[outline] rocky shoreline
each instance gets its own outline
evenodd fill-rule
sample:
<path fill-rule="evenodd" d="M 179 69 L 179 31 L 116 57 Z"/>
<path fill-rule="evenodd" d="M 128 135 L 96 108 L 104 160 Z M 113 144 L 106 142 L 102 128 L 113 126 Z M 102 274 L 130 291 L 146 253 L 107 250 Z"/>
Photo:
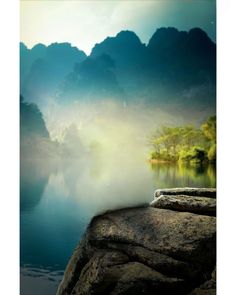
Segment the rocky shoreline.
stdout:
<path fill-rule="evenodd" d="M 200 295 L 207 294 L 216 294 L 216 189 L 177 188 L 173 189 L 157 190 L 154 195 L 154 199 L 149 206 L 143 207 L 123 209 L 109 212 L 93 218 L 82 240 L 74 252 L 68 264 L 62 281 L 56 295 L 123 295 L 156 294 L 160 295 L 183 294 Z"/>

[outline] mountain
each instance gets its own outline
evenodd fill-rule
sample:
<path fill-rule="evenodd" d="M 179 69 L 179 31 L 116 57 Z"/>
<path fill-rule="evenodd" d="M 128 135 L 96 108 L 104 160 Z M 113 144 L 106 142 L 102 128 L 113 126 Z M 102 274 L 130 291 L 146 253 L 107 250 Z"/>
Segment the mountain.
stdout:
<path fill-rule="evenodd" d="M 56 141 L 52 141 L 51 139 L 42 114 L 40 110 L 36 104 L 32 103 L 25 102 L 23 97 L 20 95 L 20 151 L 22 159 L 40 159 L 44 158 L 51 159 L 61 159 L 61 157 L 65 158 L 78 157 L 85 154 L 85 149 L 81 141 L 78 130 L 75 124 L 72 124 L 64 130 L 64 138 L 62 144 Z"/>
<path fill-rule="evenodd" d="M 54 43 L 48 46 L 41 44 L 36 44 L 30 51 L 22 42 L 20 45 L 20 57 L 21 93 L 25 97 L 40 105 L 50 97 L 54 95 L 65 77 L 71 72 L 75 63 L 85 60 L 86 56 L 84 52 L 75 47 L 72 47 L 70 43 Z"/>
<path fill-rule="evenodd" d="M 153 35 L 147 45 L 142 44 L 139 39 L 134 33 L 127 31 L 122 31 L 115 37 L 106 39 L 99 44 L 96 44 L 92 51 L 91 56 L 96 57 L 103 54 L 108 54 L 113 60 L 116 67 L 115 72 L 117 79 L 131 97 L 146 97 L 148 101 L 155 102 L 166 102 L 166 100 L 179 99 L 187 103 L 189 101 L 206 102 L 210 105 L 214 102 L 215 98 L 216 68 L 216 46 L 202 29 L 196 28 L 192 29 L 188 32 L 180 31 L 174 28 L 159 28 Z"/>
<path fill-rule="evenodd" d="M 115 68 L 115 72 L 118 82 L 128 94 L 136 89 L 138 84 L 140 86 L 145 79 L 145 74 L 144 70 L 146 59 L 147 52 L 145 44 L 142 44 L 140 40 L 137 35 L 133 32 L 129 31 L 122 31 L 114 37 L 107 37 L 104 41 L 100 43 L 95 45 L 92 51 L 90 57 L 97 58 L 102 55 L 105 54 L 111 57 L 114 62 Z"/>
<path fill-rule="evenodd" d="M 89 57 L 80 63 L 75 64 L 73 71 L 66 78 L 63 84 L 58 93 L 57 98 L 60 102 L 66 103 L 78 100 L 83 101 L 93 101 L 99 99 L 105 99 L 114 98 L 118 99 L 124 95 L 123 91 L 118 82 L 115 73 L 114 74 L 115 67 L 114 63 L 108 54 L 103 54 L 95 58 Z"/>
<path fill-rule="evenodd" d="M 146 46 L 143 44 L 141 42 L 137 35 L 133 32 L 129 31 L 122 31 L 114 37 L 109 37 L 99 44 L 96 44 L 93 49 L 90 56 L 94 58 L 98 57 L 104 54 L 108 55 L 114 61 L 118 76 L 122 73 L 126 76 L 132 73 L 136 73 L 137 76 L 137 70 L 140 71 L 145 59 L 146 53 Z M 125 77 L 117 77 L 122 81 L 127 82 Z"/>
<path fill-rule="evenodd" d="M 200 109 L 208 108 L 215 112 L 216 88 L 216 45 L 203 30 L 196 28 L 186 31 L 180 31 L 175 28 L 158 28 L 146 45 L 142 43 L 136 34 L 130 31 L 122 31 L 114 37 L 109 37 L 100 43 L 95 45 L 88 58 L 84 53 L 67 43 L 54 43 L 47 47 L 40 43 L 30 50 L 21 43 L 21 88 L 26 97 L 30 97 L 40 105 L 51 96 L 63 104 L 78 100 L 114 99 L 134 103 L 141 101 L 153 105 L 177 105 L 181 108 L 187 106 Z"/>
<path fill-rule="evenodd" d="M 36 104 L 25 102 L 22 96 L 20 96 L 20 148 L 21 158 L 42 158 L 55 155 L 56 149 L 56 144 L 51 141 L 48 130 L 47 130 L 43 116 Z"/>
<path fill-rule="evenodd" d="M 216 59 L 216 46 L 210 39 L 205 32 L 198 28 L 192 29 L 188 32 L 180 32 L 174 28 L 161 28 L 156 31 L 150 40 L 147 46 L 147 49 L 149 53 L 150 61 L 149 65 L 154 75 L 163 80 L 166 79 L 175 81 L 179 84 L 188 86 L 190 84 L 215 83 Z"/>
<path fill-rule="evenodd" d="M 36 105 L 31 103 L 24 102 L 24 100 L 22 96 L 20 98 L 20 129 L 21 135 L 26 137 L 38 135 L 37 136 L 47 139 L 49 139 L 49 134 L 44 121 L 42 114 Z"/>

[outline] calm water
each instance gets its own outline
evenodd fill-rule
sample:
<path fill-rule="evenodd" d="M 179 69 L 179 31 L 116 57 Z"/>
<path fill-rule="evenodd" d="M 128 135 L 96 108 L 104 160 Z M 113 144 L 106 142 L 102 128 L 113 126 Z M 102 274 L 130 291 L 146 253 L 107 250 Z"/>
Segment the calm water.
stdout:
<path fill-rule="evenodd" d="M 154 190 L 158 188 L 185 186 L 198 187 L 215 187 L 215 166 L 199 167 L 190 167 L 166 164 L 151 165 L 142 161 L 133 160 L 117 163 L 98 161 L 70 161 L 58 163 L 39 160 L 35 161 L 21 161 L 21 217 L 20 221 L 21 227 L 21 295 L 54 295 L 68 260 L 85 230 L 88 223 L 93 216 L 106 210 L 135 205 L 152 201 Z"/>

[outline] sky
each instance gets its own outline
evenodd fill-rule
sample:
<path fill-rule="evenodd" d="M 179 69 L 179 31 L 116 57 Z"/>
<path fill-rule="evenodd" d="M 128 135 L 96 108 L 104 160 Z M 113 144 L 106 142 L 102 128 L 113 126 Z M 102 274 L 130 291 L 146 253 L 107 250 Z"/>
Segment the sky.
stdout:
<path fill-rule="evenodd" d="M 215 41 L 216 37 L 216 7 L 215 0 L 156 0 L 152 1 L 144 0 L 122 0 L 118 1 L 112 0 L 96 0 L 92 1 L 80 0 L 21 0 L 20 7 L 20 39 L 31 49 L 36 43 L 41 43 L 48 45 L 54 42 L 68 42 L 89 54 L 94 45 L 102 41 L 108 36 L 114 36 L 122 30 L 132 30 L 137 34 L 143 43 L 147 43 L 158 27 L 175 27 L 180 30 L 188 30 L 194 27 L 199 27 L 206 31 L 210 38 Z"/>

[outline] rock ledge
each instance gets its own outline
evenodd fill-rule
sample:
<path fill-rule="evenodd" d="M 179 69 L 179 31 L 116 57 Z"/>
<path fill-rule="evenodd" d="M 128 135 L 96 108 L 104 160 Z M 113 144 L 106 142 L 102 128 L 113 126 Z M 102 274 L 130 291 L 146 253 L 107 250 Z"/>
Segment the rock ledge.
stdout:
<path fill-rule="evenodd" d="M 215 275 L 216 251 L 215 239 L 216 233 L 215 202 L 216 191 L 212 189 L 199 189 L 185 188 L 183 189 L 170 189 L 156 191 L 154 200 L 149 207 L 133 208 L 113 211 L 93 218 L 82 240 L 76 249 L 67 266 L 64 277 L 57 291 L 57 295 L 123 295 L 156 294 L 160 295 L 183 294 L 215 294 Z"/>

